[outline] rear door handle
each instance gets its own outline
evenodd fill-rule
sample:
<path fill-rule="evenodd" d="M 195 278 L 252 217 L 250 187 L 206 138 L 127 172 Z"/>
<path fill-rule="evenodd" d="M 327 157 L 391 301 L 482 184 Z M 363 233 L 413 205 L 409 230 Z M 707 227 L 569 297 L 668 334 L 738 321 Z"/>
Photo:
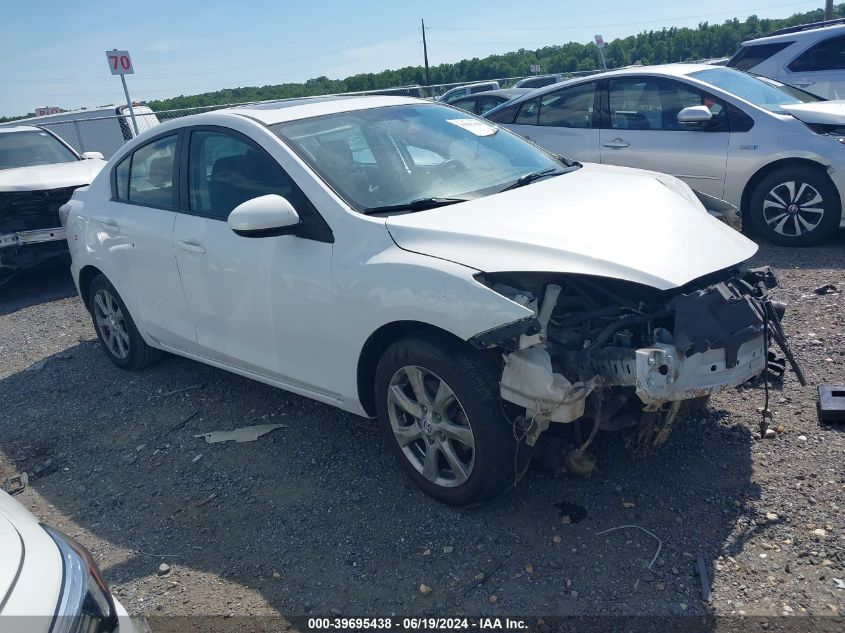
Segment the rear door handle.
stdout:
<path fill-rule="evenodd" d="M 616 138 L 612 140 L 604 143 L 604 147 L 616 149 L 628 148 L 631 144 L 627 142 L 620 138 Z"/>
<path fill-rule="evenodd" d="M 186 252 L 200 255 L 205 253 L 205 248 L 200 244 L 196 242 L 192 241 L 187 241 L 177 240 L 176 244 L 179 249 Z"/>

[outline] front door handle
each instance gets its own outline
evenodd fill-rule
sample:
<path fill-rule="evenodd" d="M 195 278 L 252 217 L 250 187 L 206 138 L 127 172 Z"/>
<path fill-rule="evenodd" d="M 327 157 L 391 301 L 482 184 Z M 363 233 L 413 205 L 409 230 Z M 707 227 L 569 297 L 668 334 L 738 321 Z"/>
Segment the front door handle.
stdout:
<path fill-rule="evenodd" d="M 177 240 L 176 244 L 179 249 L 186 252 L 200 255 L 205 253 L 205 248 L 200 244 L 194 241 L 187 241 Z"/>
<path fill-rule="evenodd" d="M 627 142 L 620 138 L 616 138 L 612 140 L 604 143 L 604 147 L 616 149 L 628 148 L 631 144 Z"/>

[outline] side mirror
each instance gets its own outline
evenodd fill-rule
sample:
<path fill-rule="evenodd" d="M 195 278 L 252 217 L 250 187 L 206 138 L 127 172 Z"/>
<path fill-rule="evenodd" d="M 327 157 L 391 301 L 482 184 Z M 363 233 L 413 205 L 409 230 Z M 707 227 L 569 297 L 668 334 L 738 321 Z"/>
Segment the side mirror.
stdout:
<path fill-rule="evenodd" d="M 703 105 L 692 106 L 682 109 L 677 115 L 677 121 L 682 124 L 698 124 L 708 122 L 714 117 L 708 107 Z"/>
<path fill-rule="evenodd" d="M 91 151 L 87 152 L 84 152 L 80 155 L 85 159 L 97 159 L 104 160 L 104 155 L 100 152 Z"/>
<path fill-rule="evenodd" d="M 248 200 L 237 206 L 230 214 L 227 221 L 230 228 L 237 234 L 244 237 L 267 237 L 291 234 L 302 224 L 301 219 L 289 201 L 283 197 L 275 194 L 270 194 Z"/>

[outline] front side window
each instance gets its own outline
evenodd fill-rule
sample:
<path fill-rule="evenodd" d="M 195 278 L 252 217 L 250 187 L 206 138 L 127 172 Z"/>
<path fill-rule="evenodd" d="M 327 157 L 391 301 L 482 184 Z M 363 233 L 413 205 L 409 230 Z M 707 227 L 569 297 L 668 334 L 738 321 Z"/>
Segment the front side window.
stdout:
<path fill-rule="evenodd" d="M 34 131 L 8 132 L 0 133 L 0 170 L 70 162 L 80 160 L 71 150 L 46 131 Z"/>
<path fill-rule="evenodd" d="M 780 106 L 817 101 L 822 99 L 808 93 L 800 93 L 796 91 L 786 91 L 778 87 L 777 82 L 761 79 L 749 74 L 725 68 L 714 68 L 705 70 L 693 72 L 689 76 L 704 82 L 769 111 L 781 114 L 786 113 Z"/>
<path fill-rule="evenodd" d="M 816 44 L 801 54 L 787 66 L 791 72 L 807 72 L 845 69 L 845 36 L 841 36 L 827 39 Z"/>
<path fill-rule="evenodd" d="M 537 98 L 523 103 L 514 121 L 514 124 L 523 125 L 537 125 L 540 108 L 540 99 Z"/>
<path fill-rule="evenodd" d="M 128 201 L 133 203 L 167 209 L 174 209 L 174 184 L 173 180 L 176 149 L 178 136 L 175 134 L 152 141 L 133 152 L 129 169 Z M 121 186 L 118 181 L 118 194 Z"/>
<path fill-rule="evenodd" d="M 190 209 L 193 213 L 225 221 L 233 209 L 247 200 L 269 194 L 284 196 L 298 211 L 302 212 L 302 194 L 276 162 L 262 150 L 236 136 L 216 131 L 196 130 L 191 133 L 189 155 L 189 199 Z"/>
<path fill-rule="evenodd" d="M 591 128 L 593 124 L 593 114 L 596 85 L 594 82 L 550 93 L 543 96 L 540 104 L 539 125 L 544 126 L 575 128 Z"/>
<path fill-rule="evenodd" d="M 341 113 L 272 125 L 271 129 L 326 181 L 353 208 L 363 212 L 383 212 L 383 208 L 447 199 L 459 201 L 491 195 L 513 184 L 523 176 L 540 172 L 547 176 L 567 171 L 562 164 L 543 151 L 487 121 L 457 112 L 451 108 L 433 104 L 393 106 Z"/>
<path fill-rule="evenodd" d="M 726 64 L 727 67 L 731 67 L 743 71 L 749 70 L 783 50 L 788 46 L 794 43 L 792 40 L 785 42 L 780 42 L 764 44 L 754 44 L 741 47 L 730 59 Z"/>
<path fill-rule="evenodd" d="M 727 114 L 724 104 L 713 97 L 696 89 L 678 82 L 664 79 L 647 77 L 639 78 L 611 79 L 609 89 L 610 125 L 612 129 L 677 131 L 692 129 L 678 121 L 677 116 L 684 108 L 702 105 L 708 106 L 714 118 L 707 128 L 716 129 L 725 122 Z"/>

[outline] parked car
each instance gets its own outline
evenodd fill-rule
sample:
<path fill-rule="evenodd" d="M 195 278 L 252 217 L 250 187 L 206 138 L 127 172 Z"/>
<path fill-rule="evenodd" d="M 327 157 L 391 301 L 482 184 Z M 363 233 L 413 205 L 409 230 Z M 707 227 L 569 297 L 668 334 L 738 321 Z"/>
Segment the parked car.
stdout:
<path fill-rule="evenodd" d="M 75 540 L 56 530 L 39 523 L 23 506 L 5 492 L 0 492 L 0 613 L 3 633 L 49 633 L 69 632 L 112 633 L 134 633 L 135 629 L 124 607 L 111 594 L 91 554 Z"/>
<path fill-rule="evenodd" d="M 763 37 L 743 42 L 740 48 L 725 65 L 729 67 L 774 79 L 799 88 L 826 99 L 845 99 L 845 18 L 823 22 L 784 28 Z"/>
<path fill-rule="evenodd" d="M 565 81 L 566 77 L 561 74 L 551 74 L 547 75 L 541 75 L 526 77 L 513 84 L 512 88 L 525 88 L 534 89 Z"/>
<path fill-rule="evenodd" d="M 38 126 L 50 131 L 60 137 L 80 154 L 94 150 L 108 158 L 127 141 L 136 136 L 128 107 L 123 105 L 63 112 L 18 120 L 0 125 L 0 130 L 4 127 L 16 127 L 22 125 Z M 157 115 L 147 106 L 136 102 L 133 106 L 139 133 L 152 128 L 160 123 Z"/>
<path fill-rule="evenodd" d="M 531 91 L 529 88 L 510 88 L 506 89 L 491 90 L 460 98 L 449 102 L 449 105 L 462 109 L 474 114 L 479 115 L 516 97 Z"/>
<path fill-rule="evenodd" d="M 60 222 L 58 208 L 68 201 L 76 188 L 87 185 L 106 163 L 100 153 L 92 152 L 80 155 L 61 139 L 50 131 L 28 126 L 0 128 L 0 284 L 4 283 L 19 269 L 32 267 L 48 260 L 67 256 L 65 232 Z"/>
<path fill-rule="evenodd" d="M 665 439 L 681 401 L 735 386 L 761 373 L 765 365 L 764 331 L 772 274 L 742 264 L 758 249 L 753 242 L 710 216 L 687 185 L 669 175 L 561 160 L 492 123 L 434 102 L 394 97 L 324 98 L 219 110 L 167 122 L 127 144 L 87 189 L 78 190 L 65 207 L 74 278 L 106 354 L 119 367 L 136 371 L 150 364 L 165 350 L 246 376 L 364 416 L 377 416 L 389 444 L 413 481 L 434 498 L 463 505 L 490 498 L 515 480 L 515 467 L 551 423 L 583 422 L 594 429 L 638 426 L 644 447 Z"/>
<path fill-rule="evenodd" d="M 491 90 L 496 90 L 500 88 L 498 81 L 490 81 L 478 82 L 454 87 L 448 90 L 443 94 L 436 98 L 437 101 L 441 101 L 445 103 L 450 103 L 463 97 Z"/>
<path fill-rule="evenodd" d="M 843 223 L 842 201 L 845 190 L 845 171 L 839 167 L 845 157 L 845 109 L 841 103 L 827 102 L 805 92 L 732 69 L 701 64 L 679 64 L 622 69 L 543 88 L 486 113 L 486 118 L 506 126 L 551 151 L 584 161 L 644 168 L 675 175 L 695 189 L 727 201 L 741 209 L 746 224 L 768 240 L 783 245 L 812 245 L 831 237 Z"/>

